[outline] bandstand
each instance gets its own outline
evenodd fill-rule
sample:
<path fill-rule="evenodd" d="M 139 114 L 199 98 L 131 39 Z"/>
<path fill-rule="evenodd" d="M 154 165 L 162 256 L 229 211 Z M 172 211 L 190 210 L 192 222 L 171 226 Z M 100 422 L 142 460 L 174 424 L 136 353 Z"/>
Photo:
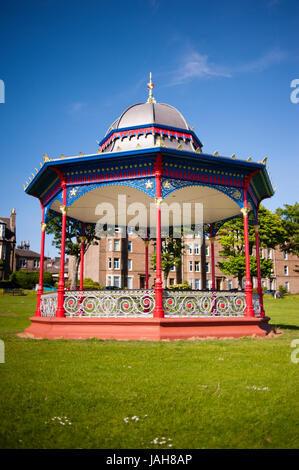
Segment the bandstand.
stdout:
<path fill-rule="evenodd" d="M 36 311 L 26 332 L 36 338 L 53 338 L 82 339 L 94 337 L 104 339 L 141 340 L 180 339 L 212 337 L 264 336 L 271 330 L 264 312 L 259 253 L 258 213 L 260 202 L 274 194 L 265 163 L 222 156 L 203 153 L 201 142 L 177 109 L 166 104 L 156 103 L 152 93 L 153 85 L 150 77 L 148 102 L 132 105 L 113 123 L 100 143 L 97 154 L 51 159 L 44 154 L 44 162 L 25 189 L 26 193 L 39 199 L 42 208 L 40 274 Z M 84 244 L 87 231 L 95 231 L 99 218 L 99 204 L 108 204 L 113 207 L 111 223 L 121 220 L 123 228 L 129 224 L 128 214 L 119 206 L 119 195 L 143 210 L 147 222 L 144 239 L 147 248 L 149 229 L 153 229 L 156 242 L 156 275 L 154 289 L 149 288 L 147 270 L 145 289 L 94 290 L 90 291 L 83 290 Z M 163 203 L 183 205 L 189 203 L 201 205 L 204 231 L 210 235 L 212 279 L 212 289 L 199 291 L 176 291 L 163 289 L 161 272 L 161 228 L 163 224 Z M 216 291 L 215 270 L 214 239 L 219 229 L 226 220 L 242 216 L 244 225 L 244 248 L 246 267 L 245 292 Z M 43 293 L 43 277 L 45 234 L 47 223 L 60 213 L 62 219 L 60 274 L 57 293 Z M 66 290 L 64 276 L 65 250 L 65 234 L 68 218 L 72 219 L 81 231 L 80 289 L 75 291 Z M 253 294 L 250 267 L 248 223 L 253 223 L 255 230 L 257 265 L 257 294 Z M 149 212 L 154 205 L 154 221 Z M 109 211 L 105 212 L 109 226 Z M 192 215 L 192 227 L 196 217 Z M 149 251 L 145 248 L 146 258 Z"/>

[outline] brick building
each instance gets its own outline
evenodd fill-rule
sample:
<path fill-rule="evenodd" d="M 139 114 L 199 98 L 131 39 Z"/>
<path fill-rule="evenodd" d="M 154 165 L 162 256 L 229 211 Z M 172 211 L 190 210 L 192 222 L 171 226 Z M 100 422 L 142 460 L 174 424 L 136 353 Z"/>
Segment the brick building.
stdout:
<path fill-rule="evenodd" d="M 0 272 L 0 279 L 5 280 L 9 278 L 10 273 L 15 270 L 15 256 L 16 234 L 16 212 L 13 207 L 11 214 L 9 218 L 4 217 L 0 217 L 0 257 L 2 268 Z"/>
<path fill-rule="evenodd" d="M 115 236 L 101 239 L 98 245 L 90 247 L 85 256 L 84 271 L 84 277 L 92 279 L 102 285 L 139 289 L 145 287 L 145 242 L 139 237 L 134 238 L 130 236 L 123 239 L 118 231 Z M 187 280 L 192 289 L 211 289 L 212 282 L 210 242 L 207 237 L 202 244 L 200 238 L 184 238 L 185 248 L 181 266 L 175 268 L 169 273 L 168 286 Z M 276 290 L 281 285 L 287 288 L 288 292 L 293 294 L 299 292 L 299 258 L 276 249 L 269 249 L 261 248 L 261 256 L 273 259 L 273 272 L 270 279 L 262 279 L 262 285 L 269 290 Z M 217 265 L 222 259 L 219 253 L 221 247 L 215 240 L 216 290 L 238 289 L 238 280 L 221 272 Z M 149 244 L 149 287 L 152 288 L 154 284 L 155 274 L 151 267 L 151 256 L 154 250 L 153 243 Z M 253 287 L 257 287 L 256 279 L 253 279 Z"/>
<path fill-rule="evenodd" d="M 30 245 L 29 240 L 27 242 L 23 241 L 18 245 L 15 252 L 16 260 L 16 270 L 35 271 L 39 271 L 40 263 L 40 254 L 31 250 L 30 249 Z"/>

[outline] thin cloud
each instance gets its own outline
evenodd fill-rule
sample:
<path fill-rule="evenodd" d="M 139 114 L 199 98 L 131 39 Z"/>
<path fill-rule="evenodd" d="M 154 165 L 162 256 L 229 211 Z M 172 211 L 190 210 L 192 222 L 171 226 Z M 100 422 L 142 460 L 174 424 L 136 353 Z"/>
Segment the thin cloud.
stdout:
<path fill-rule="evenodd" d="M 75 102 L 71 104 L 69 108 L 69 112 L 72 113 L 76 113 L 80 111 L 85 107 L 85 103 L 83 102 Z"/>
<path fill-rule="evenodd" d="M 218 66 L 209 61 L 208 55 L 203 55 L 196 52 L 193 52 L 186 58 L 181 66 L 177 71 L 173 72 L 173 79 L 170 85 L 175 85 L 185 83 L 185 82 L 195 78 L 202 78 L 220 76 L 225 77 L 229 77 L 231 76 L 229 72 Z"/>
<path fill-rule="evenodd" d="M 247 63 L 235 68 L 235 72 L 259 72 L 264 70 L 268 68 L 273 65 L 279 64 L 287 58 L 287 53 L 278 49 L 274 49 L 263 56 L 257 59 Z"/>
<path fill-rule="evenodd" d="M 272 66 L 280 63 L 287 58 L 287 53 L 278 49 L 273 49 L 264 55 L 254 60 L 239 65 L 231 66 L 222 66 L 212 62 L 207 55 L 204 55 L 197 52 L 193 52 L 186 58 L 184 58 L 180 66 L 169 74 L 172 76 L 169 86 L 179 85 L 195 79 L 200 79 L 216 77 L 221 77 L 230 78 L 241 73 L 260 72 Z"/>

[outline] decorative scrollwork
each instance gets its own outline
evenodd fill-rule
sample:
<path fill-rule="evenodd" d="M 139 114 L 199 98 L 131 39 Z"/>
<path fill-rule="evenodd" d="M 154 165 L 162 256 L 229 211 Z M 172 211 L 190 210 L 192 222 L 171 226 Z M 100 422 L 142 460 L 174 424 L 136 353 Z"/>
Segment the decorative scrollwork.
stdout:
<path fill-rule="evenodd" d="M 98 317 L 131 316 L 145 316 L 153 313 L 155 303 L 153 290 L 116 290 L 112 292 L 105 290 L 97 291 L 66 291 L 64 305 L 66 315 L 71 317 L 76 316 Z"/>
<path fill-rule="evenodd" d="M 215 316 L 243 316 L 245 309 L 245 293 L 218 292 L 184 291 L 179 292 L 169 291 L 164 291 L 164 306 L 165 316 L 192 316 L 196 317 Z"/>
<path fill-rule="evenodd" d="M 155 305 L 155 297 L 154 290 L 143 290 L 116 290 L 111 292 L 106 290 L 90 291 L 65 291 L 64 306 L 66 317 L 143 317 L 152 316 Z M 180 291 L 164 290 L 163 295 L 163 304 L 166 317 L 205 317 L 209 316 L 230 317 L 237 317 L 244 316 L 246 305 L 245 292 L 188 291 Z M 41 315 L 45 317 L 54 317 L 57 309 L 57 293 L 50 293 L 41 295 Z M 258 294 L 253 294 L 253 306 L 256 317 L 260 315 L 260 303 Z"/>
<path fill-rule="evenodd" d="M 57 308 L 57 293 L 52 292 L 52 293 L 41 294 L 41 298 L 40 309 L 42 318 L 43 317 L 55 317 L 56 312 Z"/>

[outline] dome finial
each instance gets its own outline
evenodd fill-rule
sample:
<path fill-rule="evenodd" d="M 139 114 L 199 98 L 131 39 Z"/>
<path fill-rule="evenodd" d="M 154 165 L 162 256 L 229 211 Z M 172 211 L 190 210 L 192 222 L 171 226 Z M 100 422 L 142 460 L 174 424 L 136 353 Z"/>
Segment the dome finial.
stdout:
<path fill-rule="evenodd" d="M 154 87 L 154 83 L 152 81 L 152 74 L 150 71 L 150 80 L 148 84 L 147 85 L 148 89 L 149 87 L 149 96 L 147 102 L 148 103 L 156 103 L 156 102 L 153 96 L 152 95 L 152 91 Z"/>

